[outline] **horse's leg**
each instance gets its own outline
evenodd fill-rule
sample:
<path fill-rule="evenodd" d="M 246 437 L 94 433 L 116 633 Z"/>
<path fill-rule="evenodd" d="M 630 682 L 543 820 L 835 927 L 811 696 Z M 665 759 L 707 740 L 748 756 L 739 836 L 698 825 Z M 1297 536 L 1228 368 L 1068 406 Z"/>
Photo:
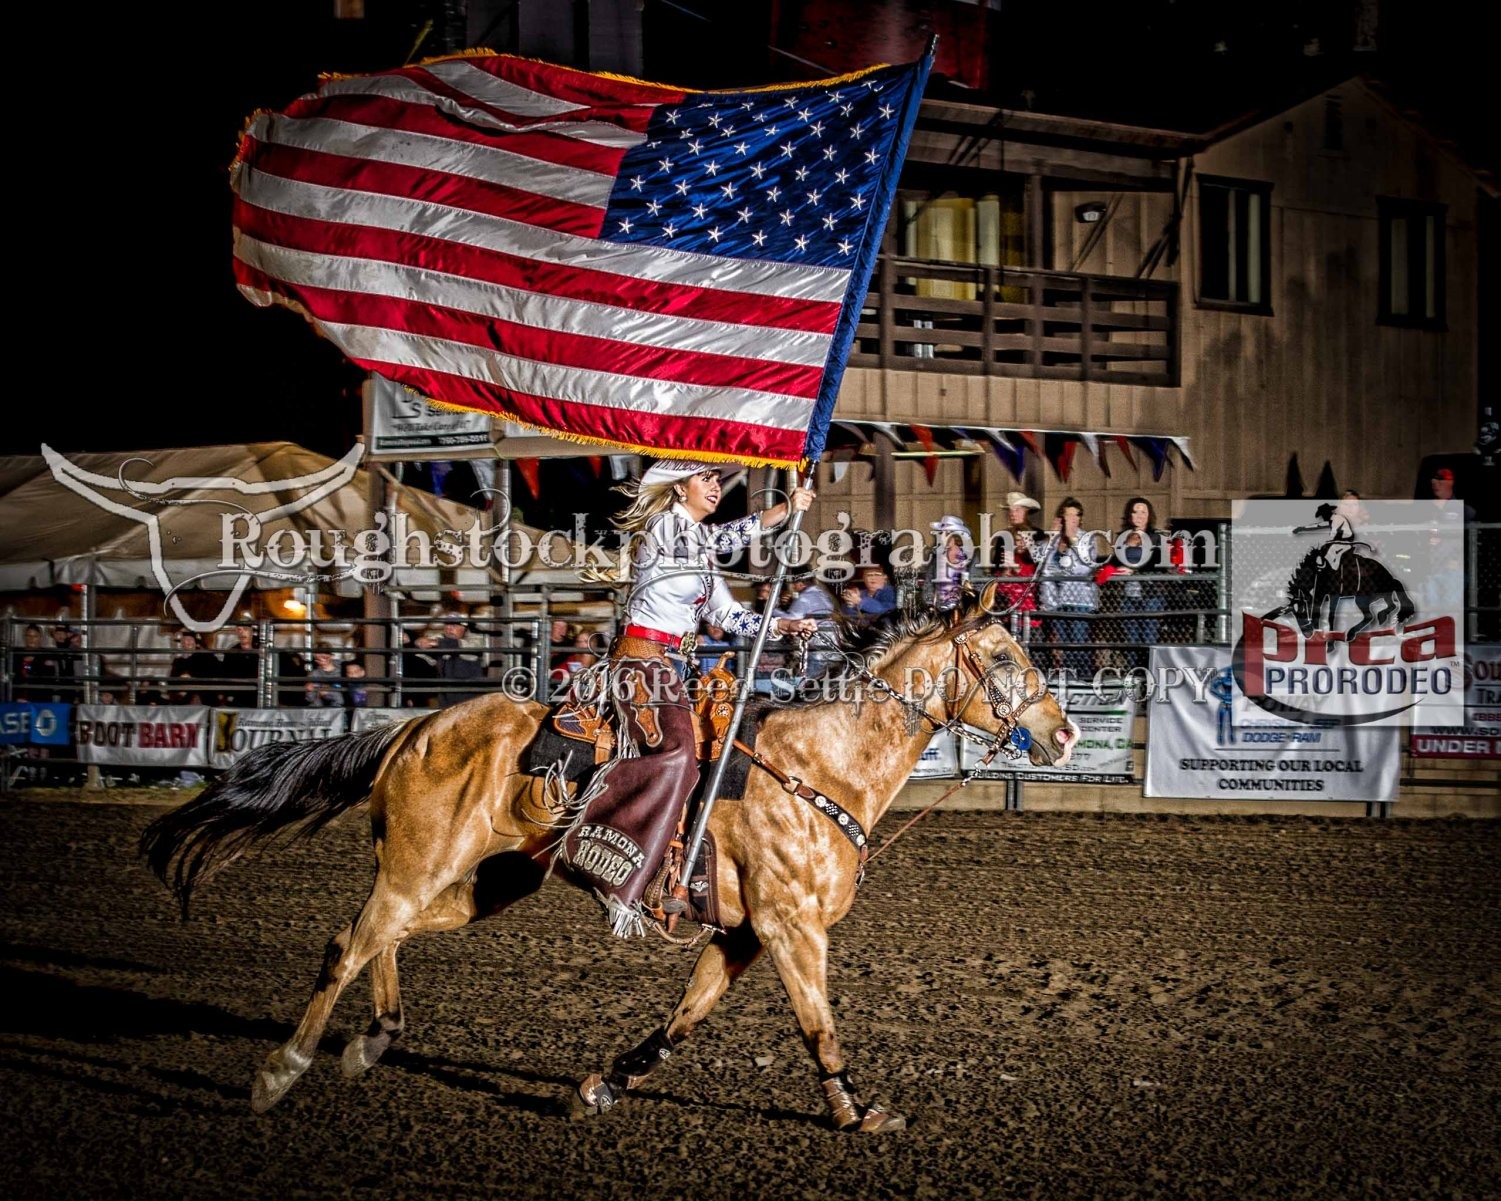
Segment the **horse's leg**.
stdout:
<path fill-rule="evenodd" d="M 311 1063 L 319 1039 L 340 993 L 373 956 L 404 939 L 407 925 L 426 907 L 417 899 L 393 891 L 382 870 L 359 917 L 331 940 L 326 949 L 325 959 L 304 1017 L 289 1041 L 270 1054 L 256 1076 L 252 1089 L 252 1108 L 262 1113 L 280 1099 Z"/>
<path fill-rule="evenodd" d="M 674 1047 L 694 1031 L 732 984 L 759 956 L 762 944 L 748 923 L 716 935 L 701 953 L 683 993 L 667 1024 L 656 1029 L 634 1048 L 617 1056 L 608 1075 L 592 1074 L 581 1083 L 575 1096 L 575 1109 L 591 1115 L 609 1109 L 669 1057 Z"/>
<path fill-rule="evenodd" d="M 827 996 L 827 930 L 818 918 L 806 912 L 797 912 L 768 921 L 763 918 L 758 924 L 758 932 L 774 962 L 795 1011 L 806 1045 L 818 1065 L 823 1089 L 834 1126 L 839 1130 L 866 1133 L 880 1133 L 905 1129 L 907 1121 L 901 1115 L 861 1103 L 845 1070 L 845 1060 L 835 1032 L 832 1010 Z"/>
<path fill-rule="evenodd" d="M 497 913 L 536 891 L 544 880 L 544 868 L 532 857 L 515 851 L 492 856 L 481 863 L 473 879 L 457 882 L 438 896 L 409 927 L 406 935 L 455 929 Z M 345 1077 L 355 1078 L 374 1065 L 404 1029 L 397 970 L 398 941 L 382 949 L 371 962 L 371 980 L 375 1013 L 369 1029 L 348 1042 L 340 1064 Z"/>

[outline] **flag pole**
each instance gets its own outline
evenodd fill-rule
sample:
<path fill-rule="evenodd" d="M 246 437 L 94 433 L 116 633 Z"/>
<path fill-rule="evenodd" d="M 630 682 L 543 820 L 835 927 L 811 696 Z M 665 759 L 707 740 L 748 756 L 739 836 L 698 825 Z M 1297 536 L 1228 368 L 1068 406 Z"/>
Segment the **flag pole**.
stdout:
<path fill-rule="evenodd" d="M 743 680 L 719 754 L 716 759 L 685 853 L 684 865 L 674 892 L 674 900 L 683 903 L 683 907 L 670 906 L 668 912 L 683 912 L 686 907 L 687 891 L 712 811 L 720 793 L 733 746 L 754 688 L 755 672 L 773 624 L 772 613 L 777 604 L 788 567 L 788 555 L 778 554 L 772 585 L 762 613 L 762 621 L 749 654 Z M 793 511 L 781 540 L 791 543 L 802 525 L 803 511 Z M 815 460 L 810 462 L 798 487 L 805 487 L 812 481 L 817 464 Z"/>

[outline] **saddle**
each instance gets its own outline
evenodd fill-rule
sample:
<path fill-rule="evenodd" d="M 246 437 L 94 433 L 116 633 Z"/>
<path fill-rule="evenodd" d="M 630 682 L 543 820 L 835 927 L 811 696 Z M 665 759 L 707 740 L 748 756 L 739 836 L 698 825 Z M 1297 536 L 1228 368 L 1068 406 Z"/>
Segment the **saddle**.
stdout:
<path fill-rule="evenodd" d="M 717 758 L 729 726 L 733 711 L 736 677 L 727 665 L 732 656 L 731 652 L 725 654 L 698 682 L 693 712 L 696 729 L 696 756 L 699 762 L 708 762 Z M 553 729 L 564 738 L 589 744 L 593 747 L 593 761 L 596 766 L 608 762 L 614 752 L 615 736 L 603 698 L 586 703 L 565 700 L 550 718 Z"/>
<path fill-rule="evenodd" d="M 681 880 L 688 816 L 695 798 L 690 798 L 676 815 L 659 815 L 670 822 L 677 819 L 660 865 L 656 867 L 641 901 L 646 914 L 670 937 L 681 915 L 664 911 L 663 899 L 676 895 L 688 901 L 693 918 L 704 928 L 720 926 L 716 881 L 716 849 L 712 835 L 708 833 L 691 882 Z M 582 777 L 609 761 L 616 751 L 616 735 L 611 723 L 607 696 L 584 703 L 573 699 L 564 702 L 546 720 L 535 756 L 552 759 L 565 754 L 568 743 L 588 745 L 593 751 L 567 776 L 582 789 L 588 788 Z M 692 685 L 696 759 L 701 763 L 715 759 L 723 746 L 733 712 L 736 680 L 727 665 L 731 657 L 729 653 Z M 586 844 L 604 839 L 617 854 L 622 846 L 637 846 L 643 837 L 651 842 L 651 830 L 635 827 L 623 813 L 616 813 L 605 826 L 585 826 L 580 834 L 581 854 L 600 854 Z"/>

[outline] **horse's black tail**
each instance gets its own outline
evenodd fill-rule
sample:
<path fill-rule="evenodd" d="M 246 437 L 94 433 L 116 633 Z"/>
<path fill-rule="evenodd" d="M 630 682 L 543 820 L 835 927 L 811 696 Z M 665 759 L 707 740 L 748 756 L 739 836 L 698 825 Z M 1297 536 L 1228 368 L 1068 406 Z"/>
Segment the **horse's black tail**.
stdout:
<path fill-rule="evenodd" d="M 141 836 L 139 849 L 151 868 L 177 898 L 185 919 L 194 887 L 244 854 L 254 843 L 283 831 L 295 838 L 312 836 L 332 819 L 368 798 L 386 751 L 403 726 L 397 723 L 357 734 L 316 741 L 273 742 L 250 751 L 194 799 L 149 824 Z"/>

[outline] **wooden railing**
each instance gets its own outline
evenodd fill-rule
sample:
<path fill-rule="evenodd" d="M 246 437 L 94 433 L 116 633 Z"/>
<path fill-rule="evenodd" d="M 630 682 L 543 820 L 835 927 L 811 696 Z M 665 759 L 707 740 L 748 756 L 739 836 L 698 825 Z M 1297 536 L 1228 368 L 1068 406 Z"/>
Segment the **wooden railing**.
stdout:
<path fill-rule="evenodd" d="M 876 289 L 868 294 L 849 361 L 852 366 L 1176 386 L 1178 381 L 1178 284 L 1169 282 L 881 256 L 875 280 Z"/>

